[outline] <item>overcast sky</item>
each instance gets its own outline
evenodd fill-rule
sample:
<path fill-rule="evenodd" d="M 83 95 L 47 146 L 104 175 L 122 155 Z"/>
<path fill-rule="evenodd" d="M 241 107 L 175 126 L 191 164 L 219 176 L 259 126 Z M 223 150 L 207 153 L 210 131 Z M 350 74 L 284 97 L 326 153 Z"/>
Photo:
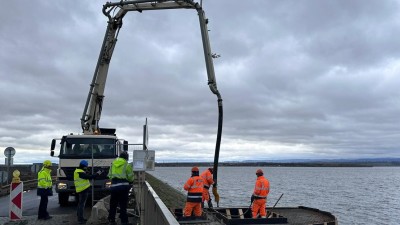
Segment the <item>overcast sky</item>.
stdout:
<path fill-rule="evenodd" d="M 249 0 L 243 1 L 221 0 L 203 0 L 203 6 L 207 17 L 212 52 L 222 56 L 214 60 L 217 85 L 223 99 L 224 117 L 220 161 L 258 159 L 315 159 L 400 157 L 400 0 L 303 0 Z M 20 1 L 4 1 L 0 10 L 0 152 L 10 146 L 16 149 L 15 163 L 37 162 L 48 158 L 51 139 L 70 133 L 82 133 L 80 121 L 107 24 L 107 19 L 101 12 L 104 1 Z M 133 144 L 142 142 L 142 127 L 147 117 L 149 128 L 149 147 L 156 151 L 156 161 L 213 161 L 218 119 L 217 97 L 209 90 L 197 14 L 195 10 L 161 10 L 126 14 L 110 66 L 100 127 L 117 127 L 117 135 Z"/>

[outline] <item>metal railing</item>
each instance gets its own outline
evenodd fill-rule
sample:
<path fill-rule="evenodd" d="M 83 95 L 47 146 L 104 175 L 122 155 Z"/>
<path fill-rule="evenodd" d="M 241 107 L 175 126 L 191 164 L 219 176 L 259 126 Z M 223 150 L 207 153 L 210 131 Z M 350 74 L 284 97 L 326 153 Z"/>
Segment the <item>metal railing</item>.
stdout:
<path fill-rule="evenodd" d="M 37 179 L 31 179 L 33 180 L 28 180 L 22 181 L 24 186 L 23 189 L 25 191 L 32 190 L 37 188 Z M 0 187 L 0 197 L 2 196 L 9 195 L 10 193 L 10 184 L 8 184 Z M 54 184 L 56 177 L 54 176 L 52 178 Z"/>
<path fill-rule="evenodd" d="M 24 191 L 35 189 L 37 188 L 37 179 L 33 179 L 35 180 L 31 180 L 23 181 L 24 187 Z M 5 185 L 0 188 L 0 196 L 4 196 L 9 194 L 10 192 L 10 185 L 8 184 L 9 185 Z"/>
<path fill-rule="evenodd" d="M 179 225 L 178 221 L 176 220 L 174 216 L 171 212 L 165 205 L 147 181 L 146 182 L 139 184 L 135 187 L 136 197 L 139 202 L 140 212 L 141 224 L 146 225 Z"/>

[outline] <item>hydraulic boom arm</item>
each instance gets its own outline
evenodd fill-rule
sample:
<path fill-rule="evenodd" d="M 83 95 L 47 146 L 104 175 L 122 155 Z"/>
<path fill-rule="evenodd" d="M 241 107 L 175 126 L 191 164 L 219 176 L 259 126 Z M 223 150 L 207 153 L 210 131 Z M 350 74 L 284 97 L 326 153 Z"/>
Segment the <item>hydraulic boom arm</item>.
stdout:
<path fill-rule="evenodd" d="M 99 122 L 101 115 L 105 86 L 109 65 L 117 39 L 119 31 L 122 25 L 122 20 L 128 11 L 136 11 L 141 12 L 147 10 L 174 9 L 195 9 L 198 13 L 202 38 L 203 47 L 208 79 L 208 84 L 211 92 L 217 96 L 218 108 L 218 126 L 214 160 L 214 169 L 213 174 L 214 182 L 213 192 L 215 196 L 215 200 L 218 205 L 219 197 L 217 190 L 217 184 L 218 164 L 222 130 L 223 114 L 223 110 L 222 99 L 217 87 L 214 70 L 213 61 L 207 27 L 208 19 L 205 18 L 205 14 L 200 4 L 191 0 L 161 0 L 157 1 L 151 0 L 134 0 L 132 1 L 122 1 L 106 3 L 103 7 L 103 14 L 108 17 L 108 24 L 100 53 L 86 103 L 81 120 L 82 129 L 85 134 L 92 134 L 99 131 Z M 119 9 L 115 15 L 110 15 L 115 9 Z"/>
<path fill-rule="evenodd" d="M 122 25 L 122 19 L 125 14 L 120 15 L 122 16 L 117 17 L 109 18 L 107 29 L 105 35 L 93 77 L 84 110 L 82 115 L 81 122 L 82 129 L 84 134 L 92 134 L 99 131 L 99 122 L 101 115 L 105 87 L 108 71 L 109 66 L 114 49 L 116 44 L 119 31 Z"/>

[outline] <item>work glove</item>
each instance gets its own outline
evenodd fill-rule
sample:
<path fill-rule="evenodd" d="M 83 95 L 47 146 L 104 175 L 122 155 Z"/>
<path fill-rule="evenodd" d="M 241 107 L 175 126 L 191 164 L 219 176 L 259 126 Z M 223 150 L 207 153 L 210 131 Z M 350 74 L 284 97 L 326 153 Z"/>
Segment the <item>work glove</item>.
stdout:
<path fill-rule="evenodd" d="M 214 197 L 216 204 L 217 202 L 217 208 L 219 206 L 219 202 L 220 198 L 219 194 L 217 190 L 217 188 L 214 184 L 213 186 L 213 189 L 212 190 Z"/>
<path fill-rule="evenodd" d="M 251 202 L 252 204 L 255 199 L 255 196 L 253 194 L 251 197 Z"/>

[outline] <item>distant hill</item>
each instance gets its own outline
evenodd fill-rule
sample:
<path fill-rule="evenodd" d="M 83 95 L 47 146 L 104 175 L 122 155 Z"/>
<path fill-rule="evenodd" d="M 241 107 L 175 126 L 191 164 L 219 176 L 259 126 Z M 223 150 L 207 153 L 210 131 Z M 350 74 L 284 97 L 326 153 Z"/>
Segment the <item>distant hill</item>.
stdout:
<path fill-rule="evenodd" d="M 271 166 L 294 167 L 362 167 L 385 166 L 400 166 L 400 158 L 362 158 L 358 159 L 298 159 L 276 160 L 256 160 L 234 161 L 219 162 L 219 166 Z M 214 165 L 212 162 L 174 162 L 162 163 L 156 162 L 156 166 L 176 167 L 193 166 L 202 166 L 206 167 Z"/>
<path fill-rule="evenodd" d="M 355 159 L 294 159 L 274 160 L 249 160 L 241 161 L 240 162 L 245 163 L 263 162 L 280 163 L 344 163 L 342 162 L 351 163 L 355 163 L 368 162 L 372 163 L 393 162 L 400 162 L 400 158 L 359 158 Z M 231 161 L 232 162 L 238 162 L 240 161 Z"/>

